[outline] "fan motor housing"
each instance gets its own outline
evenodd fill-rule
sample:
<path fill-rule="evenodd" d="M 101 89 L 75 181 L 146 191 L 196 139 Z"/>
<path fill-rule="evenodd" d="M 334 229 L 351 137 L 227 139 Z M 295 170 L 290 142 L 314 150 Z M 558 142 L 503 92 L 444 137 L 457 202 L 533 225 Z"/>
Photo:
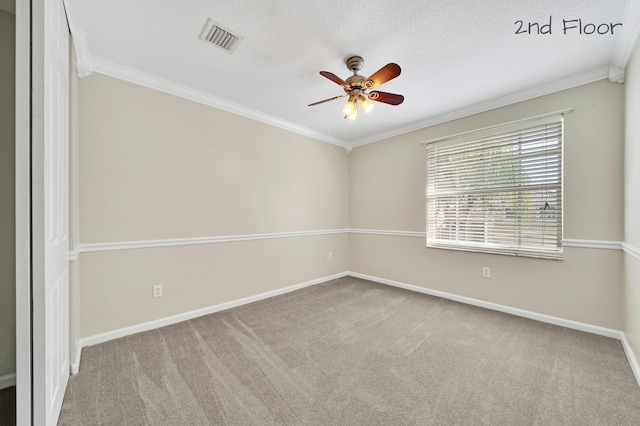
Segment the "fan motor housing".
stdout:
<path fill-rule="evenodd" d="M 354 75 L 346 79 L 345 82 L 352 87 L 360 87 L 362 86 L 364 81 L 365 81 L 365 77 L 362 76 L 357 74 L 354 74 Z"/>
<path fill-rule="evenodd" d="M 352 56 L 348 58 L 347 58 L 345 62 L 347 66 L 348 69 L 354 72 L 354 73 L 362 68 L 364 64 L 364 61 L 362 57 L 358 56 Z"/>

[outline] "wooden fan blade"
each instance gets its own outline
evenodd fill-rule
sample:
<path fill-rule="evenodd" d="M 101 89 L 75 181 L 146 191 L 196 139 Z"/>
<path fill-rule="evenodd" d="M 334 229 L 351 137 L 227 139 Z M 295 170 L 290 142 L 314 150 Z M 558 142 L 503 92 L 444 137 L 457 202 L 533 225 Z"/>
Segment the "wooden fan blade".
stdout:
<path fill-rule="evenodd" d="M 339 85 L 344 86 L 349 86 L 344 80 L 334 74 L 330 72 L 324 71 L 320 71 L 320 75 L 321 75 Z"/>
<path fill-rule="evenodd" d="M 397 94 L 390 93 L 378 91 L 373 91 L 368 94 L 369 99 L 380 102 L 385 103 L 392 105 L 397 105 L 401 104 L 404 100 L 404 96 Z"/>
<path fill-rule="evenodd" d="M 364 84 L 366 88 L 373 88 L 393 79 L 400 75 L 401 71 L 400 66 L 394 63 L 389 63 L 376 72 L 365 80 Z"/>
<path fill-rule="evenodd" d="M 313 106 L 327 102 L 341 98 L 342 98 L 348 95 L 340 95 L 342 96 L 337 96 L 327 99 L 312 103 L 307 106 Z"/>

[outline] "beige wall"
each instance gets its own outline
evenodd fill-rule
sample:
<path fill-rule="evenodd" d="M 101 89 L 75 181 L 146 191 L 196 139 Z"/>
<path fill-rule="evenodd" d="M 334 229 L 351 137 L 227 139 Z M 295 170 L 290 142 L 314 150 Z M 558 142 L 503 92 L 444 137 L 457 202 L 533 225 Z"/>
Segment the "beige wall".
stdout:
<path fill-rule="evenodd" d="M 348 182 L 348 158 L 344 149 L 229 113 L 101 75 L 95 74 L 79 81 L 80 169 L 80 236 L 83 243 L 248 234 L 342 228 L 347 226 Z"/>
<path fill-rule="evenodd" d="M 344 149 L 229 113 L 99 74 L 78 80 L 78 156 L 79 234 L 81 243 L 97 243 L 340 229 L 348 228 L 348 155 Z M 80 335 L 88 336 L 277 289 L 342 272 L 348 269 L 348 237 L 344 234 L 328 235 L 80 254 Z M 164 297 L 156 299 L 150 297 L 153 284 L 164 285 Z M 328 251 L 333 251 L 333 260 L 324 260 Z"/>
<path fill-rule="evenodd" d="M 625 167 L 625 241 L 630 244 L 636 253 L 640 253 L 640 124 L 638 118 L 640 114 L 640 42 L 637 42 L 630 63 L 627 68 L 625 87 L 626 100 Z M 636 357 L 640 357 L 640 259 L 636 256 L 625 254 L 625 275 L 624 279 L 625 293 L 625 331 Z"/>
<path fill-rule="evenodd" d="M 565 117 L 565 239 L 619 241 L 623 239 L 623 174 L 624 86 L 602 81 L 432 127 L 354 149 L 350 156 L 341 148 L 196 103 L 98 74 L 77 81 L 78 199 L 81 244 L 350 228 L 425 232 L 425 140 L 567 108 L 575 110 Z M 79 264 L 79 286 L 72 296 L 78 297 L 78 335 L 84 337 L 281 288 L 348 270 L 605 327 L 623 328 L 623 254 L 618 250 L 566 247 L 564 261 L 555 261 L 428 249 L 423 238 L 357 234 L 335 234 L 278 239 L 82 253 Z M 151 286 L 162 283 L 165 296 L 151 299 Z M 481 279 L 482 266 L 492 267 L 492 279 Z M 333 261 L 324 260 L 326 252 L 333 251 Z"/>
<path fill-rule="evenodd" d="M 0 10 L 0 167 L 0 345 L 0 376 L 15 373 L 15 15 Z"/>
<path fill-rule="evenodd" d="M 424 129 L 354 149 L 350 156 L 350 224 L 351 228 L 425 232 L 425 208 L 426 154 L 422 141 L 568 108 L 574 111 L 565 117 L 565 239 L 620 241 L 623 236 L 623 94 L 623 86 L 602 81 Z M 620 330 L 623 324 L 622 253 L 618 250 L 566 248 L 564 261 L 541 260 L 434 249 L 426 249 L 424 238 L 353 234 L 350 238 L 350 267 L 352 271 L 555 316 Z M 482 266 L 491 267 L 492 278 L 486 280 L 481 277 Z"/>
<path fill-rule="evenodd" d="M 100 253 L 86 253 L 81 256 L 81 328 L 84 337 L 227 302 L 302 283 L 346 271 L 348 267 L 347 252 L 348 238 L 346 234 L 331 235 L 170 247 L 111 251 Z M 153 284 L 163 284 L 163 297 L 155 299 L 151 297 Z M 333 249 L 334 260 L 324 262 L 321 253 Z"/>

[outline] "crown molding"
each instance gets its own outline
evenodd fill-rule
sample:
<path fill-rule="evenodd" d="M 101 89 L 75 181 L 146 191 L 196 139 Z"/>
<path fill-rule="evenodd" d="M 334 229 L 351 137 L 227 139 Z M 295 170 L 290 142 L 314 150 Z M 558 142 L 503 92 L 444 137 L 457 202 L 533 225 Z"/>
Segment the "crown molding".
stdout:
<path fill-rule="evenodd" d="M 610 65 L 609 68 L 609 78 L 608 76 L 609 81 L 613 83 L 617 83 L 621 84 L 624 83 L 626 73 L 626 69 L 620 68 L 614 65 Z"/>
<path fill-rule="evenodd" d="M 132 83 L 193 101 L 270 125 L 347 149 L 348 145 L 342 140 L 331 136 L 275 117 L 211 95 L 182 85 L 100 59 L 91 57 L 92 71 Z"/>
<path fill-rule="evenodd" d="M 625 69 L 631 56 L 640 33 L 640 0 L 628 0 L 623 20 L 624 24 L 621 28 L 621 32 L 617 34 L 617 38 L 612 55 L 612 65 L 620 69 Z"/>
<path fill-rule="evenodd" d="M 71 13 L 71 9 L 68 4 L 68 0 L 62 0 L 66 15 L 68 25 L 72 38 L 73 50 L 75 57 L 76 70 L 77 76 L 81 78 L 88 76 L 92 73 L 91 64 L 91 57 L 89 51 L 88 36 L 86 32 L 81 30 L 76 27 Z"/>
<path fill-rule="evenodd" d="M 92 74 L 91 57 L 89 53 L 88 40 L 88 35 L 82 31 L 76 31 L 72 33 L 73 49 L 76 61 L 76 70 L 77 76 L 81 78 L 86 77 Z"/>
<path fill-rule="evenodd" d="M 615 82 L 624 82 L 624 70 L 614 65 L 600 67 L 541 85 L 434 116 L 400 127 L 349 143 L 343 140 L 275 117 L 182 85 L 87 55 L 78 57 L 78 75 L 82 77 L 81 72 L 95 72 L 193 101 L 216 108 L 321 141 L 342 147 L 349 153 L 354 148 L 436 125 L 517 103 L 605 79 Z M 80 49 L 87 49 L 86 37 L 82 37 L 79 30 L 78 43 Z"/>
<path fill-rule="evenodd" d="M 350 144 L 351 149 L 418 130 L 469 116 L 528 100 L 609 78 L 610 74 L 610 66 L 604 66 L 587 71 L 537 86 L 527 89 L 491 99 L 487 101 L 472 105 L 434 116 L 413 123 L 407 126 L 399 127 L 386 132 L 379 133 L 374 137 L 361 139 Z"/>

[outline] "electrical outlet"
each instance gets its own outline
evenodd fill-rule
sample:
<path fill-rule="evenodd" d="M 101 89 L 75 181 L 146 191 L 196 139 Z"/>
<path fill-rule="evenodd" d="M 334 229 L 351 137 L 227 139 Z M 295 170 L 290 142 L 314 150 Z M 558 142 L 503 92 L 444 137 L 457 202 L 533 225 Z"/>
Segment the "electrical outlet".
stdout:
<path fill-rule="evenodd" d="M 482 272 L 483 279 L 484 278 L 490 278 L 490 275 L 491 271 L 489 267 L 483 267 Z"/>
<path fill-rule="evenodd" d="M 333 254 L 330 250 L 328 253 L 328 260 L 332 260 L 333 258 Z"/>
<path fill-rule="evenodd" d="M 162 285 L 154 285 L 153 288 L 153 296 L 154 298 L 161 297 L 162 295 Z"/>

